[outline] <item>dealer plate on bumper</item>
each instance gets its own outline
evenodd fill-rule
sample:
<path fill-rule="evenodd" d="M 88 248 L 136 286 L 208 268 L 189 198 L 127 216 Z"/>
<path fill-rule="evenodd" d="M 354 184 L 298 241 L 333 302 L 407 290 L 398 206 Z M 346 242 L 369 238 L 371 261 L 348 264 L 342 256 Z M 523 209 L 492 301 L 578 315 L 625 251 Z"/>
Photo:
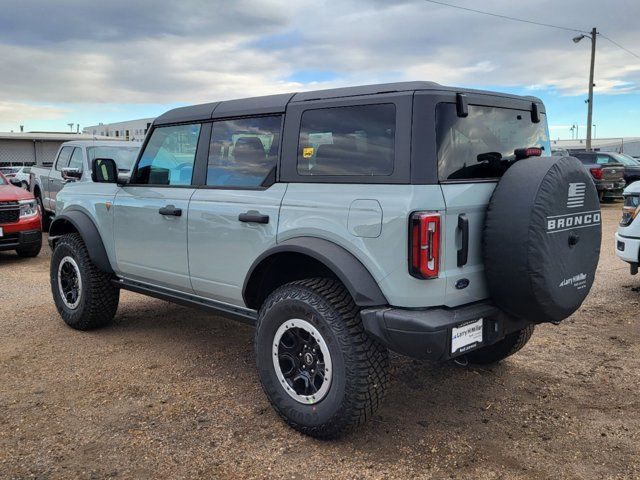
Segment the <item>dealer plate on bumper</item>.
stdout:
<path fill-rule="evenodd" d="M 466 352 L 480 345 L 483 340 L 483 318 L 467 322 L 457 327 L 452 327 L 451 338 L 451 354 L 453 355 Z"/>

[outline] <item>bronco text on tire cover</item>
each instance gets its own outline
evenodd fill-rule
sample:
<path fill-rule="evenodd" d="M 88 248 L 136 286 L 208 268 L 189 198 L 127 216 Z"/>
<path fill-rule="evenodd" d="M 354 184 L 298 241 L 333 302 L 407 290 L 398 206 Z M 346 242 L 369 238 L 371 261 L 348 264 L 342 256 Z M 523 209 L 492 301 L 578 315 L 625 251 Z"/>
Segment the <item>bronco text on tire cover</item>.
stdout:
<path fill-rule="evenodd" d="M 588 174 L 578 160 L 572 157 L 537 157 L 517 162 L 504 175 L 494 191 L 487 212 L 483 243 L 485 267 L 489 291 L 497 306 L 514 316 L 537 323 L 561 321 L 577 310 L 586 297 L 593 283 L 599 257 L 601 237 L 600 206 L 596 189 Z"/>

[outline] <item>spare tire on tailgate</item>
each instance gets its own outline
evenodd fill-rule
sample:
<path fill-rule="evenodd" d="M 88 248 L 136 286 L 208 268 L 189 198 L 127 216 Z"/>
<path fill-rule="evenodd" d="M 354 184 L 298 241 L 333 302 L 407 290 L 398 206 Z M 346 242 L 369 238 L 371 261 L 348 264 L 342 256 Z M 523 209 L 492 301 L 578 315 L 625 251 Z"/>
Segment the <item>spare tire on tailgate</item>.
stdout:
<path fill-rule="evenodd" d="M 535 157 L 517 162 L 508 169 L 497 185 L 489 203 L 484 230 L 483 247 L 484 264 L 489 292 L 495 304 L 508 314 L 536 323 L 561 321 L 578 309 L 592 286 L 599 257 L 601 238 L 601 215 L 597 191 L 588 173 L 579 160 L 572 157 Z"/>

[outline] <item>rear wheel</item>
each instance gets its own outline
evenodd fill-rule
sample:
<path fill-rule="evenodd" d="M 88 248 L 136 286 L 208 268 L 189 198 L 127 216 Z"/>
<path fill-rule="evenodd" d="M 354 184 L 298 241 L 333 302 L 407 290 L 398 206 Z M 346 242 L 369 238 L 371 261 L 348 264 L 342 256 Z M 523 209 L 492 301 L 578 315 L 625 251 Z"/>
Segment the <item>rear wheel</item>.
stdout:
<path fill-rule="evenodd" d="M 85 245 L 80 235 L 75 233 L 64 235 L 56 242 L 51 261 L 50 274 L 51 290 L 58 312 L 68 326 L 78 330 L 87 330 L 97 328 L 107 324 L 114 318 L 119 302 L 119 290 L 111 282 L 111 276 L 101 271 L 92 263 Z"/>
<path fill-rule="evenodd" d="M 305 434 L 320 438 L 334 438 L 359 425 L 372 416 L 382 401 L 388 378 L 389 359 L 387 350 L 364 331 L 358 310 L 347 290 L 338 282 L 330 279 L 314 278 L 290 283 L 278 289 L 269 296 L 260 310 L 255 339 L 256 356 L 259 376 L 264 390 L 271 404 L 288 425 Z"/>
<path fill-rule="evenodd" d="M 534 325 L 529 325 L 524 328 L 516 331 L 505 336 L 505 338 L 492 345 L 473 351 L 466 355 L 467 360 L 471 363 L 480 364 L 485 364 L 496 363 L 516 353 L 523 348 L 530 339 L 534 331 Z"/>

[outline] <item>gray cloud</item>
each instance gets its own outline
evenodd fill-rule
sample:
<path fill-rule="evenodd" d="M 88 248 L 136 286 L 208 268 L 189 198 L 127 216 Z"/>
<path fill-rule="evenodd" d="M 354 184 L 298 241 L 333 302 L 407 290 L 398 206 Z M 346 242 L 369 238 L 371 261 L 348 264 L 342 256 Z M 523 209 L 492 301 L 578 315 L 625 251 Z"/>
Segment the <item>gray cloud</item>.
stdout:
<path fill-rule="evenodd" d="M 532 89 L 552 88 L 563 94 L 583 94 L 588 66 L 588 40 L 576 45 L 571 42 L 572 33 L 471 14 L 419 1 L 347 0 L 333 2 L 272 0 L 240 1 L 128 1 L 91 2 L 69 1 L 25 1 L 13 10 L 5 9 L 0 13 L 0 77 L 2 81 L 1 102 L 96 103 L 158 103 L 195 102 L 338 85 L 412 79 L 434 80 L 443 83 L 495 88 L 526 85 Z M 636 26 L 640 5 L 636 0 L 590 0 L 513 2 L 506 0 L 493 0 L 482 7 L 496 12 L 587 29 L 597 22 L 599 28 L 632 49 L 640 46 L 640 30 Z M 603 93 L 637 90 L 640 79 L 640 61 L 601 40 L 598 48 L 597 87 Z M 335 72 L 330 81 L 296 80 L 298 72 Z M 469 0 L 455 0 L 459 5 L 477 6 Z"/>

